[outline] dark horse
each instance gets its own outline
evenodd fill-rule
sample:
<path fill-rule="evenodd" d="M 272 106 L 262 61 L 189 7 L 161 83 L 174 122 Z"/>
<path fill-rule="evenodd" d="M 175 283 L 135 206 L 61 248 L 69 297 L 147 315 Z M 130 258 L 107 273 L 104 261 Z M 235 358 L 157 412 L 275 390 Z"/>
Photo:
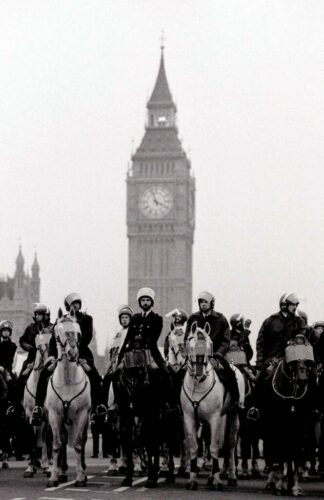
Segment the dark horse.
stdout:
<path fill-rule="evenodd" d="M 126 475 L 123 481 L 122 486 L 132 486 L 134 469 L 133 460 L 133 451 L 138 451 L 141 456 L 146 456 L 148 476 L 145 486 L 151 488 L 157 485 L 159 466 L 159 458 L 161 427 L 161 409 L 163 405 L 163 380 L 160 369 L 152 367 L 153 363 L 149 350 L 143 348 L 126 352 L 123 361 L 123 367 L 116 372 L 113 383 L 115 397 L 120 418 L 120 429 L 121 445 L 125 455 L 127 464 Z"/>
<path fill-rule="evenodd" d="M 303 335 L 297 335 L 295 339 L 289 342 L 285 350 L 285 357 L 274 366 L 264 383 L 264 400 L 263 415 L 261 423 L 263 429 L 264 445 L 266 452 L 265 458 L 270 468 L 270 472 L 266 487 L 273 490 L 276 495 L 284 493 L 283 484 L 283 473 L 285 463 L 287 468 L 287 491 L 295 496 L 301 496 L 302 492 L 299 483 L 299 479 L 305 456 L 305 446 L 307 439 L 307 434 L 312 426 L 312 413 L 315 381 L 312 376 L 314 369 L 313 349 Z"/>

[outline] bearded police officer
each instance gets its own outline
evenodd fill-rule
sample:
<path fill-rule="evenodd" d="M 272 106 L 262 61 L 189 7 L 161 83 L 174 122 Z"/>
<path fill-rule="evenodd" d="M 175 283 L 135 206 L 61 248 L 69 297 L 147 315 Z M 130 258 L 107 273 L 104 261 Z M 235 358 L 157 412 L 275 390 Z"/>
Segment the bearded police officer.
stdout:
<path fill-rule="evenodd" d="M 203 291 L 198 296 L 199 311 L 192 314 L 188 319 L 185 338 L 187 339 L 191 331 L 192 324 L 197 323 L 197 327 L 204 329 L 207 322 L 210 327 L 210 335 L 213 345 L 213 356 L 210 361 L 231 397 L 231 406 L 237 404 L 239 400 L 239 391 L 234 371 L 231 368 L 224 355 L 229 349 L 230 345 L 230 333 L 228 321 L 221 313 L 214 311 L 215 298 L 209 291 Z"/>
<path fill-rule="evenodd" d="M 173 405 L 172 398 L 172 382 L 165 362 L 158 347 L 158 340 L 161 334 L 163 326 L 163 317 L 153 311 L 155 296 L 155 291 L 147 286 L 138 290 L 137 295 L 137 299 L 141 312 L 134 314 L 130 322 L 124 344 L 119 355 L 118 362 L 121 362 L 125 353 L 134 349 L 140 344 L 142 348 L 149 350 L 154 361 L 161 371 L 163 375 L 165 393 L 164 397 L 167 409 Z"/>

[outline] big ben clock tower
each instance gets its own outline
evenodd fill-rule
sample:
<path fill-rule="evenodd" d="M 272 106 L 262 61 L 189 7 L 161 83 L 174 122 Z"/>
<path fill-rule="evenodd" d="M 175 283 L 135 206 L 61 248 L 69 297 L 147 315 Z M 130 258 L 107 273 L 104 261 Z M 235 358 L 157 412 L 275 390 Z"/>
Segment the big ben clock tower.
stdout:
<path fill-rule="evenodd" d="M 152 94 L 147 104 L 147 120 L 144 136 L 139 147 L 132 157 L 132 166 L 127 176 L 127 221 L 129 245 L 128 300 L 133 307 L 137 308 L 136 297 L 137 290 L 144 286 L 152 287 L 156 293 L 155 309 L 162 315 L 174 308 L 179 307 L 191 312 L 192 300 L 192 252 L 195 221 L 195 181 L 191 173 L 191 166 L 179 139 L 176 123 L 176 106 L 172 98 L 166 76 L 164 60 L 164 47 L 161 47 L 161 57 L 158 75 Z"/>

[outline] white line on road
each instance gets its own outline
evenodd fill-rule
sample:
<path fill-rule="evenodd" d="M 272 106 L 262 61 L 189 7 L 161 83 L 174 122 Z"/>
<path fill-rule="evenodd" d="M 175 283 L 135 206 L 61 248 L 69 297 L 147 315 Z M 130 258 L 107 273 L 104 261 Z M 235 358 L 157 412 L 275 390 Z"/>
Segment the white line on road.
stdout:
<path fill-rule="evenodd" d="M 69 497 L 39 497 L 39 499 L 37 500 L 74 500 L 73 498 Z"/>
<path fill-rule="evenodd" d="M 90 490 L 91 489 L 86 489 L 78 488 L 77 490 L 78 494 L 80 492 L 89 492 Z M 75 488 L 66 488 L 65 491 L 74 491 L 75 493 Z"/>
<path fill-rule="evenodd" d="M 141 484 L 141 483 L 146 481 L 147 479 L 147 477 L 143 477 L 145 478 L 141 478 L 133 482 L 133 486 L 136 486 L 137 484 Z M 116 492 L 121 492 L 125 491 L 131 487 L 126 486 L 124 487 L 122 487 L 112 490 Z"/>
<path fill-rule="evenodd" d="M 59 489 L 65 488 L 74 484 L 75 484 L 75 480 L 67 482 L 61 484 L 56 487 L 48 487 L 43 491 L 55 491 Z M 88 476 L 88 479 L 91 479 L 96 476 L 93 475 L 92 476 Z"/>
<path fill-rule="evenodd" d="M 10 500 L 26 500 L 26 497 L 16 497 L 12 499 Z"/>

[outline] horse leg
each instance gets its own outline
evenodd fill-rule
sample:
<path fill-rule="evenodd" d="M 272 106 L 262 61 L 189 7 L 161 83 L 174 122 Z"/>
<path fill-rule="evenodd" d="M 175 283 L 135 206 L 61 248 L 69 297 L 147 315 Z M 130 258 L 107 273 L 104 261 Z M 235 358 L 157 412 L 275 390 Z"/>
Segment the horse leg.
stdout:
<path fill-rule="evenodd" d="M 294 467 L 292 481 L 292 486 L 291 491 L 292 495 L 296 497 L 304 495 L 303 494 L 302 490 L 299 484 L 300 472 L 299 468 L 296 462 L 294 462 Z"/>
<path fill-rule="evenodd" d="M 77 428 L 72 430 L 75 431 L 71 434 L 75 436 L 73 446 L 76 454 L 77 464 L 77 474 L 75 483 L 75 487 L 84 487 L 87 481 L 84 451 L 86 442 L 87 435 L 88 419 L 88 412 L 84 411 L 83 413 L 79 415 L 79 419 L 75 425 Z"/>
<path fill-rule="evenodd" d="M 120 418 L 121 432 L 121 446 L 124 452 L 126 459 L 126 475 L 122 483 L 122 486 L 132 486 L 133 476 L 134 471 L 133 456 L 133 417 L 129 414 L 128 414 Z"/>
<path fill-rule="evenodd" d="M 187 484 L 187 490 L 197 490 L 198 486 L 197 477 L 197 466 L 198 448 L 198 444 L 197 435 L 194 418 L 193 414 L 184 413 L 184 422 L 185 430 L 187 438 L 189 444 L 190 454 L 190 476 L 189 480 Z"/>
<path fill-rule="evenodd" d="M 235 453 L 237 442 L 237 437 L 239 426 L 239 420 L 237 412 L 234 408 L 233 410 L 229 412 L 227 416 L 226 435 L 226 446 L 228 450 L 229 465 L 228 472 L 228 485 L 233 486 L 237 486 L 236 467 Z"/>
<path fill-rule="evenodd" d="M 220 434 L 223 429 L 221 423 L 222 425 L 222 419 L 219 412 L 212 416 L 209 421 L 210 431 L 210 451 L 212 459 L 212 467 L 211 472 L 208 478 L 207 485 L 209 489 L 215 489 L 221 491 L 223 490 L 223 484 L 220 475 L 220 470 L 218 457 L 219 457 L 220 438 Z"/>
<path fill-rule="evenodd" d="M 36 472 L 35 459 L 35 435 L 34 428 L 29 424 L 27 427 L 27 438 L 29 450 L 29 454 L 28 465 L 24 472 L 24 478 L 32 478 Z"/>
<path fill-rule="evenodd" d="M 59 454 L 63 444 L 62 439 L 61 429 L 63 425 L 63 415 L 50 415 L 50 425 L 52 429 L 53 435 L 53 463 L 50 477 L 48 483 L 48 487 L 57 487 L 59 483 Z"/>

